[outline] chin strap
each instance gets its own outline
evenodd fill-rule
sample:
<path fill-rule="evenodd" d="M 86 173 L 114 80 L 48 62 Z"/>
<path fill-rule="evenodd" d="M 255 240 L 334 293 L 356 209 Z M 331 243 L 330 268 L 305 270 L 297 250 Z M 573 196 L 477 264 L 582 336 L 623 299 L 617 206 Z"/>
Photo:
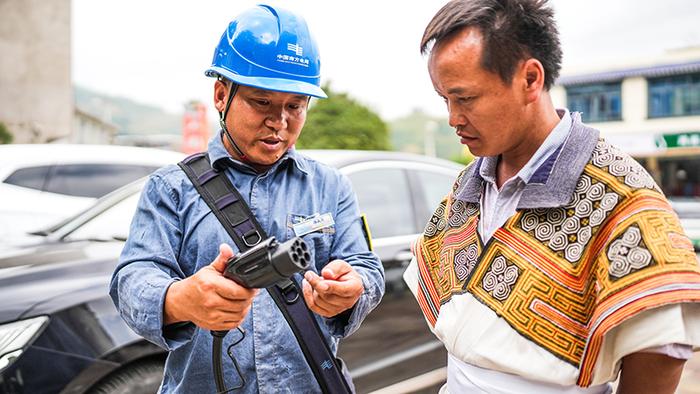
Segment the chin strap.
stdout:
<path fill-rule="evenodd" d="M 229 111 L 232 100 L 236 93 L 239 85 L 231 81 L 231 87 L 224 111 L 219 111 L 219 123 L 222 130 L 224 134 L 236 152 L 239 156 L 241 160 L 246 161 L 246 156 L 240 148 L 235 142 L 230 134 L 226 125 L 226 118 Z M 218 80 L 225 84 L 227 84 L 225 80 L 221 78 Z"/>

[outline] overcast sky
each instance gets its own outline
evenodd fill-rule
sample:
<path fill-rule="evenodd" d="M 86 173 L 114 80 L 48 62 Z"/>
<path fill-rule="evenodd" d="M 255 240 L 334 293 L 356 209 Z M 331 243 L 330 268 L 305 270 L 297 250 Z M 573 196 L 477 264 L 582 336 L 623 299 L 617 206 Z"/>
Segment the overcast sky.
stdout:
<path fill-rule="evenodd" d="M 106 94 L 124 96 L 139 102 L 158 106 L 172 112 L 179 112 L 187 100 L 198 99 L 209 105 L 213 117 L 212 97 L 213 81 L 202 74 L 210 64 L 214 49 L 228 23 L 237 13 L 261 1 L 229 0 L 168 1 L 162 0 L 73 0 L 72 70 L 74 83 Z M 424 28 L 445 0 L 401 1 L 373 0 L 335 1 L 307 0 L 279 1 L 267 3 L 290 9 L 304 16 L 319 44 L 322 60 L 322 81 L 331 81 L 334 90 L 345 91 L 389 120 L 409 113 L 418 107 L 432 114 L 445 115 L 444 105 L 435 93 L 428 77 L 425 58 L 419 54 L 418 45 Z M 564 71 L 617 62 L 639 57 L 654 58 L 668 49 L 700 45 L 700 0 L 553 0 L 564 53 Z"/>

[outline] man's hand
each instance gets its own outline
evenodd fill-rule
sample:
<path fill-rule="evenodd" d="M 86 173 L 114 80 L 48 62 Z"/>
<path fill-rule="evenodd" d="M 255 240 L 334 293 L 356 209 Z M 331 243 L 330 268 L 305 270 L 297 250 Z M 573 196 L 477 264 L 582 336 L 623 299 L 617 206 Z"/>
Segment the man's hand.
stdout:
<path fill-rule="evenodd" d="M 258 289 L 248 289 L 223 276 L 227 260 L 233 256 L 232 248 L 225 244 L 221 244 L 219 254 L 211 264 L 201 269 L 193 275 L 183 280 L 174 282 L 168 289 L 165 299 L 164 312 L 164 325 L 180 322 L 189 321 L 202 328 L 210 330 L 230 330 L 239 326 L 249 311 L 253 299 L 258 293 Z"/>
<path fill-rule="evenodd" d="M 620 381 L 618 386 L 617 393 L 624 394 L 630 393 L 631 394 L 670 394 L 674 393 L 680 379 L 683 369 L 686 360 L 681 360 L 661 354 L 651 353 L 634 353 L 623 357 L 622 361 Z"/>
<path fill-rule="evenodd" d="M 307 304 L 312 311 L 324 317 L 333 317 L 344 311 L 353 307 L 364 291 L 364 287 L 360 275 L 355 271 L 351 265 L 342 260 L 333 260 L 323 268 L 320 276 L 311 271 L 306 271 L 303 283 L 303 293 Z"/>

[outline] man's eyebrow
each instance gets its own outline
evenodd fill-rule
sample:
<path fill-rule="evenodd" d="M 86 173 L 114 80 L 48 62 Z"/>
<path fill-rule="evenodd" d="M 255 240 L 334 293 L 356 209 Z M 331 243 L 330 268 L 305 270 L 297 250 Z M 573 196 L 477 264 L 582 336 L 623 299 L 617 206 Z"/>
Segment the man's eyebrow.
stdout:
<path fill-rule="evenodd" d="M 458 94 L 456 95 L 464 94 L 470 92 L 470 89 L 469 89 L 462 87 L 455 87 L 448 89 L 447 94 Z"/>
<path fill-rule="evenodd" d="M 266 90 L 266 89 L 255 88 L 254 90 L 253 88 L 253 93 L 267 96 L 271 95 L 275 93 L 275 91 Z M 293 98 L 302 100 L 306 100 L 308 96 L 300 94 L 296 94 L 292 96 Z M 286 92 L 279 92 L 282 93 L 288 93 Z"/>
<path fill-rule="evenodd" d="M 253 90 L 252 88 L 252 93 L 257 94 L 264 95 L 268 95 L 272 94 L 272 92 L 266 89 L 254 88 Z"/>

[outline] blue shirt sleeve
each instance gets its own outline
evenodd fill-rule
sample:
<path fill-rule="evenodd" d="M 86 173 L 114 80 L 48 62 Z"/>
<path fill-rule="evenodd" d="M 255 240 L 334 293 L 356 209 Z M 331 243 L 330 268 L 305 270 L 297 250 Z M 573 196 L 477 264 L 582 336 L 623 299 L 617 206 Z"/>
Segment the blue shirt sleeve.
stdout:
<path fill-rule="evenodd" d="M 177 263 L 182 235 L 178 214 L 179 197 L 177 192 L 156 172 L 148 181 L 143 190 L 131 225 L 130 234 L 120 257 L 120 262 L 113 274 L 110 286 L 110 295 L 122 317 L 134 331 L 148 340 L 168 350 L 173 350 L 192 339 L 196 327 L 190 323 L 163 327 L 163 310 L 165 297 L 168 287 L 174 282 L 187 276 Z"/>
<path fill-rule="evenodd" d="M 363 293 L 349 313 L 343 313 L 334 317 L 325 320 L 331 334 L 336 337 L 345 337 L 357 330 L 364 319 L 379 303 L 384 293 L 384 272 L 383 267 L 377 255 L 369 249 L 365 237 L 358 204 L 350 180 L 344 175 L 340 175 L 340 181 L 338 189 L 338 203 L 335 215 L 335 224 L 336 232 L 334 241 L 331 247 L 330 260 L 341 259 L 349 263 L 359 274 L 362 278 L 364 289 Z"/>

